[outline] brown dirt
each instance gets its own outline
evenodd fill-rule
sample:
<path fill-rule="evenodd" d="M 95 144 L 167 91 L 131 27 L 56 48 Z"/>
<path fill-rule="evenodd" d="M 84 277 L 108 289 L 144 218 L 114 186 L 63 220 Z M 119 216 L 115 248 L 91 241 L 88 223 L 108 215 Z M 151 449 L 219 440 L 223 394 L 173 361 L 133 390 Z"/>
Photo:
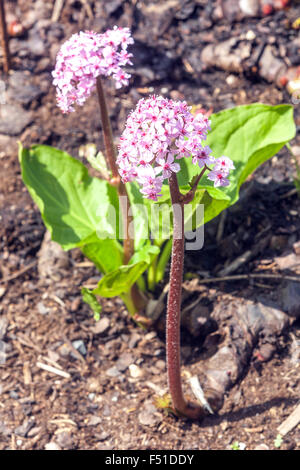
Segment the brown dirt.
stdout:
<path fill-rule="evenodd" d="M 71 2 L 63 11 L 60 22 L 65 27 L 63 37 L 47 36 L 47 50 L 44 57 L 28 57 L 22 62 L 17 51 L 13 58 L 13 68 L 20 70 L 26 69 L 43 84 L 43 94 L 26 106 L 34 115 L 33 121 L 19 136 L 0 135 L 2 176 L 0 180 L 1 238 L 0 266 L 2 275 L 0 279 L 0 347 L 5 349 L 5 362 L 0 365 L 0 449 L 44 449 L 50 442 L 60 449 L 173 449 L 231 449 L 237 440 L 251 450 L 262 444 L 274 451 L 278 427 L 293 411 L 299 401 L 300 372 L 299 367 L 299 322 L 292 316 L 281 334 L 272 337 L 272 353 L 269 360 L 262 355 L 265 336 L 257 338 L 237 379 L 227 390 L 223 406 L 217 415 L 207 417 L 200 423 L 189 422 L 164 413 L 153 406 L 153 399 L 167 390 L 165 363 L 165 346 L 163 330 L 160 325 L 149 331 L 142 330 L 133 322 L 119 299 L 103 300 L 102 318 L 110 320 L 101 332 L 88 307 L 81 301 L 80 288 L 83 284 L 95 283 L 99 275 L 77 250 L 73 250 L 50 274 L 41 275 L 37 255 L 41 247 L 45 230 L 39 213 L 22 182 L 17 157 L 17 139 L 28 145 L 36 142 L 54 145 L 77 156 L 79 144 L 90 142 L 101 143 L 97 104 L 92 97 L 82 109 L 69 116 L 62 116 L 55 105 L 55 95 L 50 79 L 54 50 L 72 32 L 99 24 L 102 29 L 116 23 L 125 26 L 132 20 L 139 42 L 143 39 L 138 16 L 132 14 L 134 2 L 127 2 L 103 18 L 94 8 L 95 20 L 90 20 L 79 2 Z M 222 240 L 216 248 L 214 239 L 220 218 L 206 228 L 205 248 L 195 257 L 186 256 L 186 278 L 202 278 L 204 270 L 211 275 L 249 249 L 254 255 L 234 274 L 257 273 L 297 274 L 296 268 L 280 271 L 278 263 L 300 240 L 300 203 L 296 193 L 284 197 L 293 187 L 294 167 L 287 152 L 283 151 L 253 176 L 254 190 L 248 192 L 241 203 L 227 213 Z M 189 101 L 217 111 L 231 105 L 261 101 L 274 104 L 289 102 L 290 98 L 286 91 L 259 78 L 240 73 L 235 90 L 224 79 L 224 71 L 214 69 L 203 72 L 200 82 L 189 75 L 180 58 L 180 45 L 175 40 L 173 49 L 177 53 L 175 76 L 159 76 L 152 80 L 135 76 L 129 90 L 120 92 L 110 100 L 115 131 L 122 128 L 126 115 L 140 97 L 149 92 L 167 90 L 166 95 L 180 95 Z M 251 301 L 273 304 L 283 310 L 282 297 L 283 280 L 243 280 L 203 285 L 192 280 L 185 282 L 191 292 L 186 305 L 198 296 L 202 310 L 210 313 L 220 306 Z M 218 348 L 228 336 L 229 318 L 225 319 L 208 332 L 206 337 L 194 337 L 183 328 L 182 371 L 187 393 L 186 377 L 195 373 L 201 376 L 208 354 Z M 158 40 L 146 48 L 151 58 L 162 55 L 162 45 L 173 38 L 176 30 L 189 24 L 189 17 L 185 20 L 176 19 Z M 234 24 L 235 30 L 254 28 L 257 23 L 274 31 L 275 23 L 281 24 L 282 18 L 275 13 L 273 27 L 262 18 L 258 20 L 248 19 Z M 280 449 L 300 449 L 300 429 L 298 424 L 284 437 Z M 201 35 L 213 32 L 218 41 L 227 35 L 228 23 L 213 21 Z M 18 1 L 17 13 L 25 18 L 31 2 Z M 66 377 L 42 369 L 41 364 L 50 365 L 65 373 Z M 44 18 L 51 16 L 51 2 L 45 4 Z M 40 62 L 47 56 L 51 60 L 46 68 Z M 295 119 L 299 126 L 299 105 L 295 109 Z M 157 297 L 164 287 L 163 283 L 156 291 Z M 75 348 L 82 344 L 85 349 L 80 352 Z M 292 17 L 291 9 L 283 14 Z M 12 8 L 16 2 L 7 2 Z"/>

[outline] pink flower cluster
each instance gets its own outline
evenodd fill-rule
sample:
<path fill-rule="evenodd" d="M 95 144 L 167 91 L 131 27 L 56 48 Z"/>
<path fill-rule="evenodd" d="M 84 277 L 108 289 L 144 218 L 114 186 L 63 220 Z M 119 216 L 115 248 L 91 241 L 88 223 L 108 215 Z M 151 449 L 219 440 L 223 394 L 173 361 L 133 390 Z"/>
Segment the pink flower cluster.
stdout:
<path fill-rule="evenodd" d="M 216 187 L 221 186 L 228 186 L 229 184 L 228 176 L 231 170 L 235 169 L 234 165 L 231 159 L 227 157 L 224 156 L 215 160 L 215 165 L 213 169 L 207 176 L 208 179 L 214 182 L 214 186 Z"/>
<path fill-rule="evenodd" d="M 185 102 L 178 102 L 161 97 L 153 96 L 147 99 L 141 99 L 138 103 L 136 108 L 128 117 L 125 129 L 120 139 L 119 151 L 117 161 L 119 172 L 124 183 L 135 180 L 140 184 L 142 194 L 149 199 L 156 201 L 161 194 L 162 184 L 165 179 L 169 179 L 172 173 L 176 173 L 180 170 L 179 159 L 192 156 L 192 163 L 210 171 L 208 178 L 213 181 L 215 186 L 226 186 L 230 183 L 227 178 L 230 170 L 234 168 L 232 161 L 226 157 L 216 159 L 210 155 L 212 149 L 202 144 L 210 127 L 210 122 L 206 116 L 200 113 L 194 116 Z M 213 171 L 208 167 L 215 164 Z"/>
<path fill-rule="evenodd" d="M 57 103 L 64 113 L 75 111 L 73 106 L 75 103 L 82 105 L 94 89 L 96 85 L 96 79 L 99 75 L 108 76 L 112 75 L 116 82 L 117 88 L 128 84 L 129 74 L 123 71 L 122 67 L 131 63 L 130 59 L 133 55 L 127 52 L 127 46 L 133 43 L 133 39 L 128 28 L 118 28 L 116 25 L 112 30 L 108 30 L 104 34 L 100 34 L 90 31 L 82 32 L 72 35 L 70 39 L 63 44 L 57 55 L 56 66 L 52 74 L 54 78 L 53 83 L 57 89 Z"/>

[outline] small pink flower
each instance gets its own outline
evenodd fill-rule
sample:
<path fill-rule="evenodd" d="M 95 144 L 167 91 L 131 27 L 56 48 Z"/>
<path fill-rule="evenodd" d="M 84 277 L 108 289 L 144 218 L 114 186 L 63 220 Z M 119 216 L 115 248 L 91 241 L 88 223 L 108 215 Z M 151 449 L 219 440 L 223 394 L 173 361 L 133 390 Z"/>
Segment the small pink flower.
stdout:
<path fill-rule="evenodd" d="M 230 183 L 228 179 L 227 180 L 228 172 L 227 174 L 225 173 L 221 170 L 215 170 L 215 169 L 211 171 L 210 172 L 207 176 L 208 179 L 214 182 L 214 187 L 224 186 L 228 186 Z"/>
<path fill-rule="evenodd" d="M 215 161 L 215 165 L 214 170 L 230 171 L 231 170 L 235 169 L 235 167 L 231 159 L 225 156 L 222 156 Z"/>
<path fill-rule="evenodd" d="M 142 186 L 141 191 L 143 195 L 152 200 L 157 201 L 161 191 L 163 182 L 163 177 L 157 177 L 153 168 L 149 165 L 144 167 L 139 167 L 137 180 Z"/>
<path fill-rule="evenodd" d="M 198 164 L 200 169 L 206 165 L 208 166 L 215 163 L 215 159 L 210 155 L 211 151 L 210 147 L 209 146 L 201 147 L 199 149 L 199 145 L 195 146 L 195 150 L 191 153 L 195 156 L 192 157 L 192 161 L 195 165 Z"/>
<path fill-rule="evenodd" d="M 162 171 L 162 175 L 163 179 L 167 179 L 171 177 L 172 172 L 176 173 L 181 170 L 180 169 L 180 165 L 178 163 L 174 163 L 174 156 L 171 154 L 169 154 L 166 159 L 162 157 L 157 157 L 156 162 L 158 165 L 155 170 L 156 170 L 157 174 L 161 173 Z"/>

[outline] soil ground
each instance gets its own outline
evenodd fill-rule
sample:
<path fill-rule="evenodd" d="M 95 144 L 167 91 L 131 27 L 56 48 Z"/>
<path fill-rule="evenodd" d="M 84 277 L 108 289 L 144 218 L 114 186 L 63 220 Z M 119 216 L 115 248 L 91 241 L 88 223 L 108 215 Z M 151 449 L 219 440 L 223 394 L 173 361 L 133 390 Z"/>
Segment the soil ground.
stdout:
<path fill-rule="evenodd" d="M 203 311 L 210 313 L 220 306 L 237 304 L 247 306 L 250 301 L 274 305 L 290 317 L 279 335 L 272 337 L 270 354 L 264 354 L 264 338 L 258 338 L 238 377 L 227 390 L 220 412 L 198 423 L 182 420 L 158 410 L 153 404 L 155 397 L 167 392 L 164 331 L 160 324 L 146 332 L 133 323 L 120 299 L 102 300 L 103 309 L 101 323 L 96 324 L 90 309 L 81 301 L 80 286 L 95 283 L 100 273 L 75 249 L 53 266 L 51 258 L 42 271 L 38 256 L 44 239 L 45 229 L 38 211 L 21 180 L 16 141 L 20 140 L 26 145 L 44 143 L 58 147 L 77 157 L 80 145 L 92 142 L 102 149 L 101 131 L 96 100 L 91 97 L 83 108 L 68 116 L 62 116 L 55 103 L 55 91 L 51 83 L 51 72 L 59 45 L 73 33 L 85 28 L 101 31 L 116 24 L 131 27 L 136 41 L 135 52 L 138 63 L 128 89 L 115 92 L 107 81 L 112 121 L 116 135 L 121 132 L 128 112 L 141 97 L 153 92 L 184 99 L 214 112 L 231 106 L 259 101 L 269 104 L 291 103 L 291 96 L 273 80 L 267 80 L 244 62 L 240 73 L 198 63 L 196 51 L 209 44 L 217 44 L 252 30 L 259 48 L 260 41 L 266 41 L 291 68 L 296 63 L 291 46 L 299 34 L 289 24 L 300 16 L 298 2 L 267 17 L 218 18 L 214 13 L 219 2 L 190 1 L 177 2 L 182 8 L 164 13 L 164 23 L 156 2 L 119 1 L 105 2 L 66 1 L 58 22 L 50 23 L 54 2 L 24 1 L 6 1 L 10 20 L 14 15 L 28 28 L 24 36 L 11 39 L 12 69 L 29 76 L 28 100 L 19 97 L 18 105 L 31 117 L 18 134 L 8 129 L 0 135 L 1 176 L 0 181 L 1 238 L 0 319 L 1 346 L 6 358 L 0 365 L 0 449 L 113 449 L 117 450 L 164 449 L 230 450 L 238 445 L 247 449 L 300 449 L 300 429 L 297 425 L 277 443 L 278 427 L 295 409 L 299 401 L 300 374 L 299 361 L 299 315 L 300 283 L 291 294 L 284 275 L 298 275 L 297 266 L 289 262 L 289 256 L 299 256 L 300 224 L 300 202 L 293 183 L 295 167 L 288 152 L 284 150 L 260 168 L 245 186 L 242 203 L 228 211 L 223 221 L 218 218 L 206 228 L 204 249 L 195 257 L 186 253 L 185 284 L 189 292 L 185 306 L 197 298 Z M 219 347 L 229 327 L 225 320 L 202 338 L 183 328 L 182 349 L 182 371 L 187 393 L 186 379 L 193 374 L 201 375 L 211 345 Z M 253 254 L 231 274 L 265 273 L 278 274 L 277 278 L 228 281 L 205 284 L 198 283 L 206 274 L 211 276 L 248 250 Z M 217 245 L 215 239 L 221 222 L 225 227 Z M 295 122 L 300 125 L 299 105 L 295 104 Z M 291 143 L 295 152 L 299 151 L 299 136 Z M 162 291 L 166 281 L 157 287 L 156 298 Z M 44 370 L 43 365 L 55 367 L 55 373 Z M 17 95 L 13 91 L 10 103 L 16 103 Z M 267 241 L 257 249 L 262 237 Z M 6 81 L 7 91 L 14 88 Z"/>

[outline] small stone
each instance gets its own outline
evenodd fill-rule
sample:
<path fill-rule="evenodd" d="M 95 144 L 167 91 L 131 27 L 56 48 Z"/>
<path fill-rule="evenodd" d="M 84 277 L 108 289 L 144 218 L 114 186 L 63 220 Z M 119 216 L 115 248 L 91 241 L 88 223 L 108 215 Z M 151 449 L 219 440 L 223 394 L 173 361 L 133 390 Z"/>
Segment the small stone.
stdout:
<path fill-rule="evenodd" d="M 0 436 L 6 437 L 12 434 L 12 432 L 10 428 L 6 425 L 6 423 L 0 420 Z"/>
<path fill-rule="evenodd" d="M 166 366 L 166 364 L 164 360 L 159 359 L 159 360 L 156 361 L 155 366 L 156 367 L 161 370 L 164 370 Z"/>
<path fill-rule="evenodd" d="M 136 333 L 133 333 L 130 338 L 128 343 L 128 347 L 130 348 L 134 348 L 141 339 L 141 338 L 140 334 Z"/>
<path fill-rule="evenodd" d="M 74 299 L 71 304 L 70 309 L 73 312 L 79 311 L 78 310 L 81 303 L 81 299 L 82 298 L 78 297 Z"/>
<path fill-rule="evenodd" d="M 117 392 L 115 393 L 114 393 L 111 399 L 112 402 L 116 403 L 118 401 L 119 397 L 119 393 Z"/>
<path fill-rule="evenodd" d="M 63 449 L 68 450 L 72 449 L 74 445 L 71 433 L 67 431 L 60 431 L 56 436 L 56 440 L 58 445 Z"/>
<path fill-rule="evenodd" d="M 83 340 L 76 340 L 72 342 L 72 346 L 83 356 L 85 356 L 87 353 L 87 351 L 84 343 Z"/>
<path fill-rule="evenodd" d="M 115 366 L 112 367 L 106 370 L 106 375 L 108 375 L 110 377 L 117 377 L 121 375 L 121 373 L 117 367 Z"/>
<path fill-rule="evenodd" d="M 299 100 L 300 90 L 300 79 L 296 79 L 294 80 L 290 80 L 287 85 L 287 89 L 290 94 L 292 95 L 296 94 L 295 95 L 296 100 L 298 98 Z"/>
<path fill-rule="evenodd" d="M 6 291 L 6 288 L 3 286 L 1 286 L 0 289 L 0 298 L 3 297 Z"/>
<path fill-rule="evenodd" d="M 291 149 L 293 153 L 296 157 L 300 157 L 300 145 L 293 145 L 292 147 L 291 145 Z M 300 241 L 299 242 L 300 244 Z"/>
<path fill-rule="evenodd" d="M 299 283 L 292 281 L 288 281 L 285 286 L 282 290 L 282 302 L 283 310 L 289 315 L 293 317 L 300 318 L 300 287 Z"/>
<path fill-rule="evenodd" d="M 254 31 L 250 30 L 248 30 L 245 36 L 246 40 L 252 41 L 253 40 L 256 38 L 256 35 Z"/>
<path fill-rule="evenodd" d="M 0 364 L 5 364 L 7 358 L 7 354 L 12 350 L 12 345 L 2 340 L 0 340 Z"/>
<path fill-rule="evenodd" d="M 71 353 L 70 348 L 66 343 L 62 344 L 58 349 L 59 353 L 62 357 L 66 357 Z"/>
<path fill-rule="evenodd" d="M 92 332 L 97 335 L 97 334 L 101 334 L 106 333 L 110 326 L 110 321 L 108 317 L 103 317 L 98 321 L 97 321 L 93 327 L 91 327 Z"/>
<path fill-rule="evenodd" d="M 39 34 L 34 32 L 34 33 L 30 35 L 30 37 L 26 43 L 27 48 L 30 54 L 35 57 L 41 57 L 45 55 L 46 51 L 45 45 Z"/>
<path fill-rule="evenodd" d="M 133 361 L 133 356 L 129 353 L 123 353 L 119 358 L 116 364 L 116 366 L 119 371 L 124 372 L 129 366 Z"/>
<path fill-rule="evenodd" d="M 111 408 L 106 404 L 105 404 L 102 410 L 102 415 L 106 417 L 112 416 L 111 415 Z"/>
<path fill-rule="evenodd" d="M 45 57 L 40 59 L 35 69 L 35 73 L 40 73 L 45 71 L 51 68 L 51 60 L 47 57 Z"/>
<path fill-rule="evenodd" d="M 24 129 L 32 122 L 32 113 L 23 109 L 20 105 L 16 104 L 1 104 L 0 127 L 0 133 L 15 136 L 21 134 Z"/>
<path fill-rule="evenodd" d="M 91 416 L 87 424 L 89 426 L 95 426 L 99 425 L 102 421 L 102 418 L 98 416 Z"/>
<path fill-rule="evenodd" d="M 32 78 L 27 74 L 21 71 L 16 71 L 10 76 L 9 81 L 9 87 L 8 91 L 7 96 L 12 102 L 17 102 L 24 105 L 28 105 L 34 100 L 39 98 L 42 94 L 42 90 L 36 85 L 32 83 Z"/>
<path fill-rule="evenodd" d="M 136 364 L 132 364 L 130 365 L 129 366 L 129 372 L 131 377 L 134 378 L 139 378 L 143 376 L 144 375 L 144 371 L 138 366 Z"/>
<path fill-rule="evenodd" d="M 98 439 L 96 440 L 103 441 L 105 440 L 111 435 L 107 432 L 103 431 L 101 434 L 97 434 L 96 438 Z"/>
<path fill-rule="evenodd" d="M 219 3 L 221 4 L 222 14 L 225 18 L 231 22 L 240 18 L 241 16 L 241 11 L 240 9 L 239 2 L 235 0 L 223 0 Z"/>
<path fill-rule="evenodd" d="M 238 39 L 233 37 L 215 45 L 213 44 L 209 44 L 202 49 L 201 56 L 201 62 L 207 67 L 218 67 L 224 70 L 231 72 L 236 72 L 241 73 L 243 70 L 242 60 L 250 55 L 251 51 L 251 43 L 244 41 L 243 46 L 238 47 L 237 49 Z"/>
<path fill-rule="evenodd" d="M 233 86 L 231 87 L 237 86 L 238 82 L 239 82 L 238 77 L 234 76 L 236 75 L 231 74 L 227 77 L 226 78 L 226 82 L 229 86 Z"/>
<path fill-rule="evenodd" d="M 104 2 L 104 8 L 106 12 L 107 15 L 109 16 L 113 13 L 120 7 L 122 6 L 123 2 L 123 0 L 111 0 L 108 2 Z"/>
<path fill-rule="evenodd" d="M 0 340 L 2 340 L 5 336 L 7 331 L 8 325 L 9 323 L 7 318 L 3 316 L 1 316 L 0 319 Z"/>
<path fill-rule="evenodd" d="M 266 450 L 270 450 L 268 446 L 266 444 L 262 443 L 258 445 L 253 449 L 256 450 L 261 450 L 265 451 Z"/>
<path fill-rule="evenodd" d="M 260 75 L 269 82 L 275 82 L 280 76 L 284 74 L 286 70 L 286 66 L 284 62 L 273 55 L 273 49 L 271 45 L 267 45 L 264 50 L 259 62 Z"/>
<path fill-rule="evenodd" d="M 89 392 L 94 393 L 94 392 L 98 392 L 101 386 L 100 387 L 99 379 L 94 377 L 92 377 L 88 379 L 87 387 L 88 387 Z"/>
<path fill-rule="evenodd" d="M 43 303 L 44 302 L 38 302 L 37 307 L 38 311 L 41 315 L 45 315 L 49 313 L 50 309 L 46 307 Z"/>
<path fill-rule="evenodd" d="M 239 3 L 241 11 L 247 16 L 253 17 L 257 15 L 259 10 L 259 0 L 240 0 Z"/>
<path fill-rule="evenodd" d="M 26 437 L 29 431 L 34 427 L 35 423 L 35 419 L 32 417 L 28 419 L 27 418 L 23 421 L 22 425 L 18 426 L 15 430 L 15 434 L 22 437 Z"/>
<path fill-rule="evenodd" d="M 53 450 L 55 451 L 62 450 L 60 446 L 55 442 L 50 442 L 46 444 L 44 448 L 46 450 Z"/>
<path fill-rule="evenodd" d="M 142 410 L 139 414 L 138 417 L 140 424 L 152 427 L 158 424 L 161 420 L 162 419 L 155 406 L 151 403 L 145 403 L 145 404 Z"/>
<path fill-rule="evenodd" d="M 60 358 L 60 355 L 56 352 L 52 350 L 49 349 L 48 352 L 48 356 L 50 360 L 54 362 L 58 362 Z"/>

